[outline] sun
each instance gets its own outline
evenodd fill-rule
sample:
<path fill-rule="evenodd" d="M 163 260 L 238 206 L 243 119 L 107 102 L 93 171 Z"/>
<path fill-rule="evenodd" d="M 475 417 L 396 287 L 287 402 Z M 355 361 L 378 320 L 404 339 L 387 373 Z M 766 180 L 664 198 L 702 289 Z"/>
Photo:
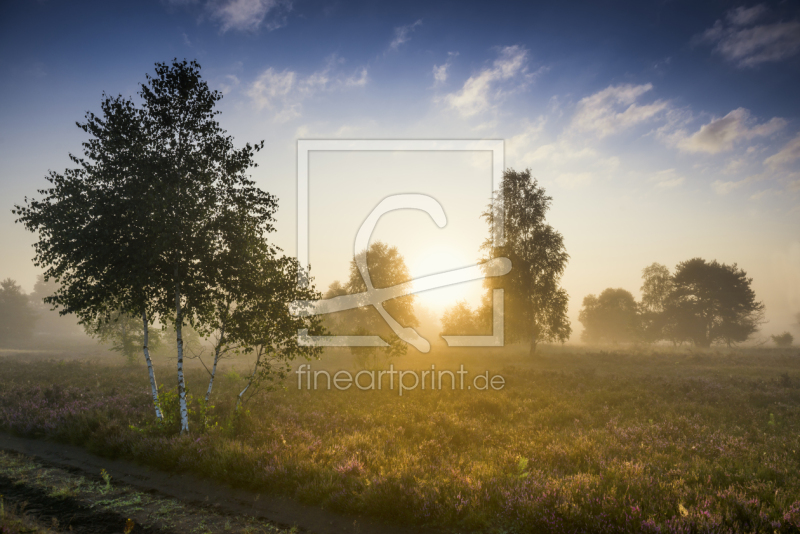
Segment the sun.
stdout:
<path fill-rule="evenodd" d="M 451 247 L 445 245 L 426 249 L 419 254 L 409 259 L 409 268 L 412 278 L 417 279 L 429 275 L 443 273 L 461 268 L 475 265 L 475 259 Z M 465 299 L 473 305 L 480 299 L 481 281 L 471 282 L 448 285 L 435 289 L 424 291 L 417 294 L 418 302 L 436 312 L 441 312 L 453 305 L 460 300 Z"/>

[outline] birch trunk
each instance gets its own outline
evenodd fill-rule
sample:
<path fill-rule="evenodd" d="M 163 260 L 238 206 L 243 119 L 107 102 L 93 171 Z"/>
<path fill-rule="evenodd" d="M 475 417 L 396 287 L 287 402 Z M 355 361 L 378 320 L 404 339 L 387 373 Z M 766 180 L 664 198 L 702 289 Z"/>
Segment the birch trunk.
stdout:
<path fill-rule="evenodd" d="M 163 421 L 163 416 L 161 412 L 160 403 L 158 395 L 158 390 L 149 351 L 149 327 L 146 310 L 144 308 L 142 312 L 143 326 L 143 350 L 148 370 L 152 396 L 155 409 L 156 416 L 159 421 Z"/>
<path fill-rule="evenodd" d="M 262 353 L 260 349 L 259 350 L 257 358 L 253 373 L 251 374 L 246 387 L 242 390 L 238 396 L 234 411 L 234 413 L 238 413 L 239 408 L 242 403 L 243 396 L 246 392 L 251 386 L 258 370 L 258 367 Z"/>
<path fill-rule="evenodd" d="M 186 397 L 185 379 L 183 365 L 183 351 L 182 328 L 183 317 L 181 306 L 181 296 L 178 266 L 176 263 L 175 270 L 175 278 L 176 282 L 175 291 L 176 323 L 176 335 L 178 359 L 177 362 L 178 388 L 180 407 L 181 428 L 180 433 L 184 434 L 189 432 L 188 411 Z"/>
<path fill-rule="evenodd" d="M 222 347 L 224 342 L 224 338 L 225 330 L 223 325 L 220 332 L 220 337 L 215 350 L 214 360 L 211 372 L 211 374 L 207 391 L 205 398 L 205 404 L 207 407 L 212 390 L 218 363 L 220 356 Z"/>

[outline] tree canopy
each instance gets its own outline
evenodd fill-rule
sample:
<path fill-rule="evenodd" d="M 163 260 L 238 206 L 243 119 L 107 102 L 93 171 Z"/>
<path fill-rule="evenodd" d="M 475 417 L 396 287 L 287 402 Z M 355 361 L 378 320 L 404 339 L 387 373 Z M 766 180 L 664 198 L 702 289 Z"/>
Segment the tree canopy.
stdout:
<path fill-rule="evenodd" d="M 76 313 L 85 324 L 102 324 L 117 312 L 141 317 L 144 340 L 148 339 L 148 325 L 154 321 L 175 325 L 181 432 L 188 432 L 182 329 L 188 325 L 205 334 L 218 330 L 242 293 L 235 285 L 246 281 L 236 274 L 249 246 L 260 250 L 260 268 L 273 269 L 276 276 L 297 276 L 296 268 L 283 264 L 278 249 L 267 244 L 266 235 L 272 231 L 278 199 L 257 187 L 247 174 L 264 142 L 235 149 L 232 138 L 217 123 L 215 106 L 223 95 L 209 89 L 196 62 L 156 63 L 155 73 L 140 86 L 141 107 L 137 107 L 132 100 L 103 96 L 101 117 L 87 112 L 86 122 L 77 124 L 91 137 L 84 145 L 83 158 L 69 156 L 78 167 L 47 176 L 52 187 L 40 191 L 42 200 L 27 200 L 13 210 L 26 228 L 39 234 L 34 262 L 45 268 L 45 276 L 60 283 L 57 293 L 45 299 L 65 313 Z M 289 312 L 272 307 L 272 320 L 279 322 Z M 158 397 L 151 366 L 151 387 L 158 414 Z M 274 341 L 274 337 L 262 335 L 256 339 Z M 145 359 L 150 363 L 148 347 L 144 344 Z"/>
<path fill-rule="evenodd" d="M 580 311 L 579 320 L 583 325 L 582 340 L 588 342 L 606 342 L 615 343 L 635 341 L 638 337 L 638 306 L 632 294 L 628 290 L 607 288 L 599 296 L 589 295 L 584 298 L 582 311 Z"/>
<path fill-rule="evenodd" d="M 351 347 L 351 352 L 356 356 L 357 364 L 363 367 L 380 367 L 393 357 L 400 356 L 407 352 L 407 344 L 399 339 L 374 307 L 367 306 L 333 314 L 326 322 L 336 329 L 335 334 L 358 335 L 378 335 L 388 343 L 388 347 Z M 369 246 L 368 250 L 358 253 L 366 256 L 366 263 L 373 287 L 378 289 L 392 286 L 412 280 L 403 257 L 397 248 L 377 240 Z M 414 309 L 415 295 L 410 294 L 384 302 L 384 308 L 397 322 L 406 327 L 413 327 L 419 325 Z M 340 294 L 356 294 L 365 292 L 367 288 L 354 257 L 350 262 L 348 282 L 343 285 L 337 282 L 330 285 L 327 295 L 331 297 Z"/>
<path fill-rule="evenodd" d="M 734 265 L 722 264 L 716 261 L 708 262 L 699 257 L 679 263 L 672 279 L 673 287 L 665 302 L 664 311 L 671 334 L 680 340 L 688 340 L 700 347 L 707 347 L 716 342 L 722 342 L 729 345 L 747 340 L 751 334 L 757 331 L 762 320 L 764 305 L 757 301 L 752 286 L 752 278 L 748 278 L 746 272 Z"/>

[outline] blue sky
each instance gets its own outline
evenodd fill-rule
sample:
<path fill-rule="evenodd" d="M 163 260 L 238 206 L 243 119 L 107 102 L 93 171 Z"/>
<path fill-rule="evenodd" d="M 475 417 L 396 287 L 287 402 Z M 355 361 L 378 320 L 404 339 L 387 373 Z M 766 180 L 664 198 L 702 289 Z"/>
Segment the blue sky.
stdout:
<path fill-rule="evenodd" d="M 699 256 L 741 265 L 754 279 L 755 290 L 768 307 L 764 334 L 787 329 L 800 306 L 800 178 L 800 10 L 796 3 L 683 2 L 673 1 L 510 3 L 446 2 L 339 2 L 244 0 L 61 3 L 45 1 L 3 4 L 0 14 L 0 235 L 5 253 L 0 260 L 0 277 L 12 276 L 30 291 L 37 273 L 30 263 L 32 236 L 13 223 L 10 207 L 43 186 L 48 169 L 60 171 L 69 165 L 68 152 L 79 153 L 83 134 L 73 125 L 87 110 L 98 111 L 102 92 L 132 96 L 155 62 L 176 58 L 198 59 L 211 86 L 224 92 L 220 121 L 239 143 L 266 139 L 255 180 L 281 198 L 277 242 L 292 254 L 295 246 L 295 148 L 297 138 L 505 139 L 506 165 L 531 169 L 554 198 L 551 223 L 563 233 L 572 258 L 565 279 L 574 327 L 583 296 L 621 286 L 637 294 L 641 269 L 655 260 L 672 268 L 679 261 Z M 462 238 L 448 237 L 454 264 L 476 258 L 475 243 L 481 240 L 472 227 Z M 347 272 L 339 257 L 314 265 L 322 286 Z M 454 221 L 477 216 L 479 198 L 462 201 L 450 199 Z M 433 268 L 424 258 L 445 245 L 430 242 L 428 248 L 401 250 L 422 271 Z M 343 191 L 355 190 L 373 176 L 354 170 L 341 179 Z M 386 228 L 381 238 L 401 242 L 401 235 Z M 459 190 L 458 175 L 439 178 Z M 332 224 L 331 232 L 351 231 Z"/>

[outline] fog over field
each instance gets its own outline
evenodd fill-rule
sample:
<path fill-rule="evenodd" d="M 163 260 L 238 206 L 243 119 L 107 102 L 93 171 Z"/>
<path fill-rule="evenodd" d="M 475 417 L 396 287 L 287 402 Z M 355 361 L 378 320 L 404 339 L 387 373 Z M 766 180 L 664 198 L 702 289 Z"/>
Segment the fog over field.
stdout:
<path fill-rule="evenodd" d="M 800 6 L 786 1 L 428 2 L 377 3 L 352 0 L 169 0 L 61 3 L 44 0 L 0 6 L 0 473 L 0 533 L 134 532 L 339 533 L 800 533 Z"/>

